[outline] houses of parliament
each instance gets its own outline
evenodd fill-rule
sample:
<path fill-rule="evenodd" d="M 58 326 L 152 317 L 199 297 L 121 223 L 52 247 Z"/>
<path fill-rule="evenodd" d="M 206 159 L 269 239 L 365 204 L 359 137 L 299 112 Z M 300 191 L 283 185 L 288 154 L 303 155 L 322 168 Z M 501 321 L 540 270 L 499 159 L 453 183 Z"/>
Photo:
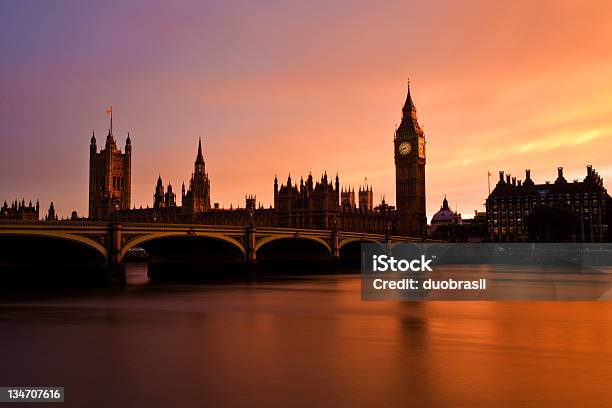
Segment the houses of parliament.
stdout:
<path fill-rule="evenodd" d="M 417 112 L 408 86 L 406 98 L 402 108 L 402 118 L 393 138 L 396 190 L 396 207 L 388 205 L 384 199 L 375 205 L 373 187 L 367 183 L 357 188 L 341 185 L 340 176 L 324 173 L 317 177 L 311 174 L 296 181 L 289 175 L 286 180 L 273 179 L 273 204 L 266 208 L 258 204 L 255 195 L 245 195 L 244 206 L 223 208 L 212 200 L 211 181 L 207 172 L 202 141 L 198 142 L 192 173 L 187 184 L 182 183 L 179 194 L 171 184 L 165 185 L 160 174 L 152 188 L 151 204 L 137 208 L 131 204 L 132 141 L 128 132 L 123 150 L 117 144 L 113 130 L 111 109 L 110 124 L 103 147 L 99 148 L 94 133 L 90 138 L 89 183 L 89 212 L 86 219 L 100 221 L 218 225 L 312 229 L 397 235 L 425 238 L 427 233 L 425 174 L 426 156 L 425 135 L 417 119 Z M 610 240 L 610 226 L 612 222 L 612 200 L 603 184 L 603 178 L 589 165 L 584 180 L 569 182 L 563 177 L 563 169 L 559 166 L 557 180 L 553 183 L 535 184 L 528 169 L 524 183 L 500 172 L 500 180 L 485 201 L 486 210 L 479 218 L 487 233 L 477 237 L 487 242 L 527 242 L 532 239 L 528 219 L 540 207 L 562 207 L 575 218 L 576 227 L 571 238 L 572 242 L 602 242 Z M 5 201 L 0 208 L 0 220 L 37 221 L 41 219 L 40 203 L 13 200 L 10 205 Z M 432 231 L 441 224 L 467 224 L 449 209 L 447 200 L 432 219 Z M 52 202 L 43 220 L 53 221 L 58 219 Z M 73 210 L 70 220 L 81 220 Z M 569 222 L 564 218 L 554 222 Z"/>
<path fill-rule="evenodd" d="M 123 151 L 117 147 L 112 127 L 112 113 L 108 132 L 104 146 L 98 151 L 96 137 L 92 134 L 90 146 L 89 189 L 89 218 L 95 220 L 115 220 L 123 222 L 195 223 L 210 225 L 249 225 L 277 227 L 325 229 L 337 229 L 347 231 L 405 235 L 416 237 L 424 237 L 426 233 L 425 180 L 425 136 L 417 120 L 416 109 L 408 87 L 406 99 L 403 106 L 401 123 L 396 130 L 393 142 L 396 173 L 396 208 L 387 204 L 384 199 L 378 205 L 374 205 L 372 186 L 365 184 L 356 191 L 354 187 L 341 187 L 339 175 L 329 176 L 324 172 L 317 180 L 311 174 L 295 182 L 289 175 L 285 182 L 279 182 L 278 177 L 274 178 L 274 205 L 267 208 L 257 205 L 256 196 L 246 195 L 244 207 L 223 209 L 216 203 L 211 204 L 211 183 L 206 169 L 201 140 L 199 141 L 193 169 L 188 185 L 181 185 L 180 206 L 173 185 L 164 186 L 161 175 L 157 179 L 152 198 L 152 205 L 145 208 L 132 208 L 130 199 L 131 189 L 132 142 L 128 133 Z"/>

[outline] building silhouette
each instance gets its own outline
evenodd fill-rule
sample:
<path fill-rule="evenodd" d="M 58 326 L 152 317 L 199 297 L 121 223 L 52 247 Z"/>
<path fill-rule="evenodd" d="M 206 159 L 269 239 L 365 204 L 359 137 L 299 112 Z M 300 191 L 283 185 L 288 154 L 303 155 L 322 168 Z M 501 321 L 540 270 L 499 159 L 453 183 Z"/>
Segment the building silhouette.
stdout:
<path fill-rule="evenodd" d="M 106 139 L 105 146 L 98 152 L 94 133 L 91 138 L 90 146 L 89 189 L 89 218 L 96 219 L 109 219 L 118 211 L 123 210 L 129 210 L 131 193 L 131 157 L 132 147 L 129 132 L 125 144 L 125 153 L 118 149 L 114 138 L 112 126 L 112 111 L 111 113 L 110 125 Z"/>
<path fill-rule="evenodd" d="M 339 206 L 340 192 L 339 175 L 335 176 L 335 183 L 329 182 L 326 171 L 321 177 L 320 181 L 314 182 L 311 173 L 305 181 L 301 178 L 299 186 L 292 182 L 290 174 L 287 178 L 287 183 L 279 186 L 276 176 L 274 182 L 274 207 L 279 227 L 294 227 L 324 229 L 332 228 L 333 218 Z"/>
<path fill-rule="evenodd" d="M 343 209 L 351 209 L 356 207 L 355 194 L 354 188 L 350 188 L 344 189 L 344 187 L 341 191 L 341 205 Z"/>
<path fill-rule="evenodd" d="M 49 207 L 48 212 L 45 218 L 45 221 L 57 221 L 58 219 L 58 217 L 55 211 L 54 205 L 53 202 L 51 202 Z"/>
<path fill-rule="evenodd" d="M 176 195 L 173 191 L 172 185 L 168 184 L 167 190 L 164 194 L 164 189 L 162 180 L 160 175 L 157 182 L 153 199 L 153 208 L 159 209 L 162 208 L 169 208 L 176 207 Z"/>
<path fill-rule="evenodd" d="M 288 175 L 286 183 L 280 185 L 276 176 L 273 183 L 274 195 L 274 205 L 269 208 L 258 205 L 254 195 L 245 195 L 244 207 L 224 209 L 217 206 L 210 207 L 210 186 L 208 176 L 204 171 L 204 160 L 200 141 L 189 190 L 182 189 L 180 206 L 170 183 L 165 189 L 161 174 L 158 178 L 154 189 L 152 207 L 115 211 L 112 218 L 121 221 L 134 222 L 195 223 L 214 225 L 244 225 L 255 224 L 259 226 L 297 228 L 329 229 L 336 228 L 351 231 L 389 233 L 397 233 L 397 215 L 394 207 L 387 205 L 383 200 L 379 206 L 373 207 L 373 189 L 371 185 L 359 189 L 359 206 L 355 205 L 355 187 L 348 187 L 344 196 L 350 201 L 341 206 L 340 179 L 337 174 L 333 182 L 329 180 L 326 171 L 316 182 L 311 174 L 296 185 Z"/>
<path fill-rule="evenodd" d="M 210 183 L 208 175 L 205 171 L 205 164 L 202 151 L 201 140 L 200 138 L 198 145 L 198 151 L 194 166 L 194 172 L 191 177 L 188 190 L 186 193 L 183 184 L 182 193 L 182 204 L 186 212 L 191 213 L 195 213 L 209 210 L 211 208 L 210 201 Z"/>
<path fill-rule="evenodd" d="M 257 204 L 254 195 L 245 195 L 244 208 L 219 209 L 218 204 L 211 206 L 210 180 L 206 171 L 202 144 L 200 139 L 193 171 L 187 190 L 183 182 L 179 204 L 171 183 L 165 187 L 160 174 L 154 189 L 152 207 L 130 209 L 131 141 L 128 134 L 124 153 L 117 149 L 112 130 L 112 119 L 104 148 L 98 153 L 95 139 L 92 135 L 90 150 L 90 177 L 89 218 L 101 220 L 115 219 L 120 221 L 143 222 L 198 223 L 214 225 L 255 225 L 277 227 L 325 229 L 337 228 L 348 231 L 401 234 L 424 237 L 426 232 L 425 199 L 425 138 L 416 118 L 416 111 L 408 88 L 400 125 L 396 130 L 394 138 L 397 196 L 397 210 L 383 200 L 375 207 L 373 187 L 367 183 L 355 192 L 355 187 L 347 186 L 341 189 L 339 174 L 332 180 L 325 171 L 319 180 L 314 180 L 312 174 L 296 183 L 288 176 L 286 183 L 280 184 L 276 176 L 273 183 L 274 203 L 269 209 Z"/>
<path fill-rule="evenodd" d="M 372 186 L 366 184 L 362 189 L 361 185 L 358 192 L 359 208 L 367 211 L 371 211 L 374 206 L 373 193 Z"/>
<path fill-rule="evenodd" d="M 396 203 L 398 215 L 398 223 L 399 231 L 405 235 L 422 237 L 426 235 L 427 228 L 425 183 L 426 145 L 424 133 L 417 120 L 416 109 L 411 96 L 410 88 L 408 83 L 407 96 L 402 111 L 402 120 L 395 133 L 394 148 L 396 175 Z"/>
<path fill-rule="evenodd" d="M 9 207 L 6 200 L 0 210 L 0 220 L 14 220 L 37 221 L 39 220 L 39 202 L 37 201 L 35 207 L 31 201 L 26 205 L 25 201 L 23 198 L 21 202 L 18 202 L 16 199 Z"/>
<path fill-rule="evenodd" d="M 499 171 L 499 180 L 486 201 L 486 210 L 489 232 L 489 239 L 493 242 L 527 242 L 529 238 L 525 219 L 539 206 L 563 206 L 573 213 L 577 221 L 576 230 L 573 238 L 574 242 L 603 242 L 607 239 L 608 229 L 607 221 L 612 209 L 612 201 L 603 184 L 603 180 L 589 164 L 586 176 L 582 181 L 575 180 L 568 182 L 563 175 L 563 167 L 558 167 L 558 176 L 554 183 L 535 184 L 531 177 L 530 169 L 525 171 L 525 181 L 518 180 L 508 174 L 504 176 L 504 171 Z M 565 220 L 558 220 L 561 224 Z"/>

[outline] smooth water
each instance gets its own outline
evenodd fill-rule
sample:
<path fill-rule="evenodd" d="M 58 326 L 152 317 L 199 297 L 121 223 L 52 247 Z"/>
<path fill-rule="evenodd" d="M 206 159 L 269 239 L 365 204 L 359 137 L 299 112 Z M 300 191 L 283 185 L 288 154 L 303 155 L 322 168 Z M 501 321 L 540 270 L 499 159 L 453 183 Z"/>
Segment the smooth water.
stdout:
<path fill-rule="evenodd" d="M 414 406 L 419 407 L 530 406 L 612 406 L 612 302 L 361 302 L 358 275 L 317 276 L 260 281 L 191 285 L 149 285 L 142 266 L 130 267 L 127 288 L 68 291 L 56 294 L 7 296 L 0 302 L 0 386 L 51 385 L 65 387 L 65 406 L 84 407 L 160 406 L 179 407 L 204 406 Z"/>

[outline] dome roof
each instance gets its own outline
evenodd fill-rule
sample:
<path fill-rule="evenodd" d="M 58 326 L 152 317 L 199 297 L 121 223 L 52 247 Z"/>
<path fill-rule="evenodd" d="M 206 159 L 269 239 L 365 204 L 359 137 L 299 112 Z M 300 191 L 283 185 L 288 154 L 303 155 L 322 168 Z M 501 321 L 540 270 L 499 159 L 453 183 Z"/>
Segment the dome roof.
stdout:
<path fill-rule="evenodd" d="M 454 212 L 450 210 L 448 210 L 440 209 L 432 218 L 432 223 L 435 222 L 450 222 L 454 220 L 455 216 Z"/>
<path fill-rule="evenodd" d="M 435 223 L 451 223 L 460 217 L 460 216 L 450 209 L 447 199 L 445 197 L 442 205 L 439 211 L 435 213 L 431 220 L 432 224 Z"/>

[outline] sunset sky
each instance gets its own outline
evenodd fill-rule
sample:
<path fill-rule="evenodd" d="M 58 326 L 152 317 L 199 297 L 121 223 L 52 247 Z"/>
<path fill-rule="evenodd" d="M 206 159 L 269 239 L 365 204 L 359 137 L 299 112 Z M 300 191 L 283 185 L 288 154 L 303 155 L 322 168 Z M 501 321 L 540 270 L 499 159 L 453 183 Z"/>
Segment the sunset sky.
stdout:
<path fill-rule="evenodd" d="M 244 206 L 244 194 L 253 193 L 266 207 L 272 202 L 274 174 L 284 183 L 289 172 L 294 180 L 301 176 L 339 173 L 342 185 L 358 186 L 366 179 L 373 185 L 376 202 L 384 194 L 388 202 L 395 203 L 393 133 L 400 119 L 408 81 L 427 140 L 427 210 L 429 217 L 439 208 L 444 194 L 466 217 L 481 209 L 487 194 L 487 170 L 493 187 L 500 169 L 522 178 L 527 167 L 537 183 L 555 179 L 557 166 L 564 166 L 567 180 L 584 177 L 586 164 L 593 164 L 609 187 L 612 174 L 612 1 L 438 2 L 307 1 L 105 2 L 9 1 L 0 2 L 0 200 L 39 199 L 45 212 L 51 200 L 62 217 L 74 209 L 81 215 L 87 215 L 89 138 L 94 130 L 100 147 L 108 129 L 107 105 L 113 105 L 115 135 L 123 149 L 128 130 L 133 140 L 132 205 L 150 206 L 158 174 L 178 190 L 182 181 L 188 182 L 201 135 L 213 202 Z"/>

